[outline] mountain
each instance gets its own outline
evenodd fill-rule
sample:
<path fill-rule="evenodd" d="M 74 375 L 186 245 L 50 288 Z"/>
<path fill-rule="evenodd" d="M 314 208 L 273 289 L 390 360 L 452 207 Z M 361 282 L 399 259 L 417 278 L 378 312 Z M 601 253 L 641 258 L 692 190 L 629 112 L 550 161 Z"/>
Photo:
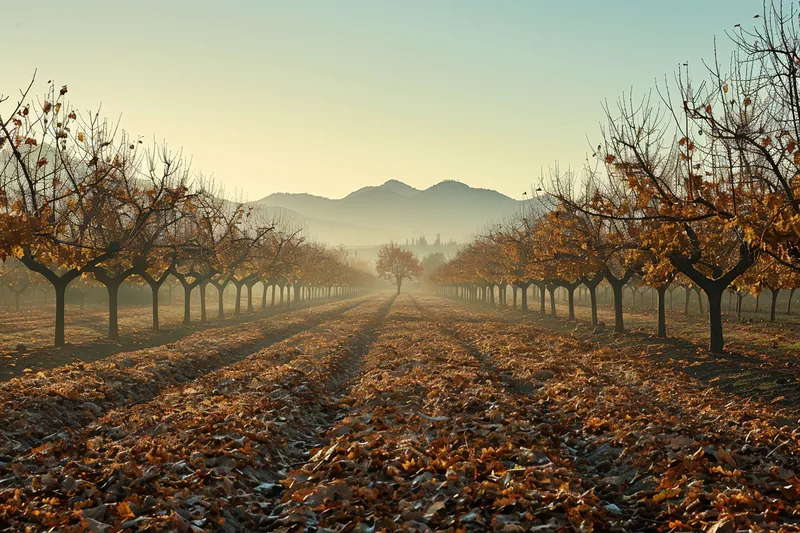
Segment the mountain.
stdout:
<path fill-rule="evenodd" d="M 423 236 L 432 243 L 439 234 L 442 241 L 464 241 L 491 223 L 498 222 L 511 215 L 518 214 L 523 203 L 493 190 L 474 188 L 458 181 L 446 180 L 421 191 L 397 180 L 390 180 L 378 186 L 363 187 L 340 199 L 332 199 L 306 194 L 275 193 L 255 202 L 261 208 L 290 210 L 293 216 L 301 215 L 298 222 L 306 226 L 312 238 L 335 245 L 362 246 L 378 244 L 392 240 L 403 243 L 408 239 Z"/>
<path fill-rule="evenodd" d="M 421 191 L 404 183 L 397 180 L 392 179 L 379 186 L 367 186 L 351 193 L 345 198 L 351 198 L 368 195 L 370 196 L 374 194 L 395 194 L 407 198 L 411 198 Z"/>

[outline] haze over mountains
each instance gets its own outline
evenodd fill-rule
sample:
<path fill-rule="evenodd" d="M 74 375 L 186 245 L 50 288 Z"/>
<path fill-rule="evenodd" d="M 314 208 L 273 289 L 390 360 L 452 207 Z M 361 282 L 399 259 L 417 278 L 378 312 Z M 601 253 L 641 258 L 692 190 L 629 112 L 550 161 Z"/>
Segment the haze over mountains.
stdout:
<path fill-rule="evenodd" d="M 379 186 L 368 186 L 355 191 L 341 199 L 333 199 L 307 194 L 275 193 L 253 203 L 272 211 L 282 211 L 307 227 L 309 235 L 314 239 L 334 245 L 343 244 L 349 247 L 373 245 L 392 240 L 403 243 L 412 237 L 425 236 L 428 242 L 433 242 L 438 234 L 443 242 L 451 240 L 463 241 L 488 224 L 520 212 L 522 201 L 515 200 L 493 190 L 473 188 L 461 182 L 449 180 L 443 181 L 424 190 L 417 189 L 397 180 L 390 180 Z"/>

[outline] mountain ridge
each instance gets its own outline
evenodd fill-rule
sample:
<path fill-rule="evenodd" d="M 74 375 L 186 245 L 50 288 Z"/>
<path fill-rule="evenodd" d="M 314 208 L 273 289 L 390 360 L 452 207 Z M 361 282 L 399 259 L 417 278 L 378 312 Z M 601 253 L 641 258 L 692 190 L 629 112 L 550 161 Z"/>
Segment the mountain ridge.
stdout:
<path fill-rule="evenodd" d="M 399 242 L 423 236 L 431 243 L 438 237 L 443 241 L 466 241 L 475 232 L 490 224 L 519 213 L 522 203 L 492 189 L 475 188 L 457 180 L 445 180 L 424 189 L 417 189 L 401 181 L 392 179 L 380 185 L 362 187 L 337 200 L 307 193 L 274 193 L 255 201 L 253 205 L 266 208 L 287 210 L 302 217 L 298 222 L 306 226 L 312 238 L 335 245 L 356 246 L 378 244 L 392 240 Z"/>

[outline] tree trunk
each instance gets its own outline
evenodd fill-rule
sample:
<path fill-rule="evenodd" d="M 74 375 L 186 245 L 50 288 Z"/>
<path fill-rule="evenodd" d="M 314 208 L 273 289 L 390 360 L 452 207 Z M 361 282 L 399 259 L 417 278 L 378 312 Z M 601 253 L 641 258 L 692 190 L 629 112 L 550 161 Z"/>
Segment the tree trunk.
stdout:
<path fill-rule="evenodd" d="M 684 287 L 685 293 L 685 302 L 683 314 L 688 314 L 688 310 L 689 306 L 691 293 L 692 289 L 689 287 Z"/>
<path fill-rule="evenodd" d="M 704 308 L 702 294 L 700 289 L 699 287 L 695 289 L 698 297 L 698 308 L 701 315 L 704 314 Z M 720 300 L 722 295 L 720 293 Z M 720 301 L 720 306 L 721 304 L 721 299 Z"/>
<path fill-rule="evenodd" d="M 108 310 L 109 314 L 108 333 L 108 339 L 119 339 L 118 316 L 118 292 L 120 284 L 111 283 L 106 286 L 108 294 Z"/>
<path fill-rule="evenodd" d="M 220 284 L 216 286 L 218 295 L 218 319 L 223 320 L 225 315 L 224 314 L 224 293 L 227 286 L 227 281 L 226 283 Z"/>
<path fill-rule="evenodd" d="M 776 313 L 776 307 L 778 295 L 780 291 L 779 289 L 775 289 L 771 290 L 772 295 L 771 301 L 770 322 L 774 322 Z"/>
<path fill-rule="evenodd" d="M 790 291 L 789 297 L 788 301 L 786 314 L 789 315 L 791 314 L 791 310 L 793 295 L 796 289 L 792 288 Z"/>
<path fill-rule="evenodd" d="M 201 313 L 201 322 L 203 323 L 207 322 L 206 299 L 206 287 L 208 284 L 208 282 L 203 282 L 199 284 L 200 301 Z"/>
<path fill-rule="evenodd" d="M 147 282 L 151 290 L 152 304 L 152 330 L 155 332 L 159 331 L 159 295 L 160 285 L 155 284 Z"/>
<path fill-rule="evenodd" d="M 597 301 L 596 289 L 596 285 L 594 286 L 588 286 L 587 288 L 589 292 L 591 309 L 592 323 L 593 326 L 597 326 L 599 322 L 598 320 Z"/>
<path fill-rule="evenodd" d="M 724 352 L 724 342 L 723 333 L 722 312 L 721 307 L 722 291 L 717 290 L 706 291 L 709 301 L 710 338 L 710 352 L 720 354 Z"/>
<path fill-rule="evenodd" d="M 623 311 L 623 285 L 612 285 L 612 290 L 614 302 L 615 320 L 615 332 L 624 332 Z"/>
<path fill-rule="evenodd" d="M 274 283 L 272 286 L 271 295 L 271 299 L 270 308 L 274 308 L 275 307 L 276 295 L 276 286 Z"/>
<path fill-rule="evenodd" d="M 269 286 L 268 285 L 266 280 L 261 281 L 263 285 L 263 289 L 261 301 L 261 308 L 262 310 L 266 310 L 267 306 L 267 295 Z"/>
<path fill-rule="evenodd" d="M 397 280 L 396 283 L 396 294 L 399 296 L 401 292 L 401 280 Z"/>
<path fill-rule="evenodd" d="M 761 293 L 757 294 L 756 299 L 755 314 L 758 314 L 760 305 L 760 294 Z"/>
<path fill-rule="evenodd" d="M 235 300 L 235 304 L 234 317 L 240 317 L 241 313 L 241 301 L 242 283 L 237 281 L 233 281 L 236 291 Z"/>
<path fill-rule="evenodd" d="M 737 293 L 737 305 L 736 312 L 737 318 L 741 318 L 743 300 L 744 296 L 743 294 Z"/>
<path fill-rule="evenodd" d="M 568 293 L 568 321 L 575 321 L 574 297 L 575 286 L 570 286 L 566 288 Z"/>
<path fill-rule="evenodd" d="M 521 310 L 526 313 L 528 310 L 527 296 L 529 284 L 524 284 L 520 286 L 521 294 Z"/>
<path fill-rule="evenodd" d="M 253 283 L 249 283 L 246 285 L 247 289 L 247 310 L 248 314 L 253 313 L 253 301 L 252 294 L 254 285 Z"/>
<path fill-rule="evenodd" d="M 658 304 L 658 319 L 657 338 L 664 338 L 667 336 L 666 329 L 665 306 L 665 298 L 668 285 L 664 285 L 657 288 Z"/>
<path fill-rule="evenodd" d="M 516 285 L 512 285 L 512 299 L 513 309 L 516 310 L 517 308 L 517 292 L 518 288 Z"/>
<path fill-rule="evenodd" d="M 53 284 L 56 299 L 55 320 L 55 346 L 61 346 L 65 345 L 65 296 L 67 283 L 63 283 Z"/>
<path fill-rule="evenodd" d="M 282 285 L 280 287 L 280 294 L 279 305 L 282 306 L 284 305 L 284 291 L 285 287 L 286 286 Z"/>
<path fill-rule="evenodd" d="M 549 293 L 550 301 L 550 308 L 551 312 L 550 313 L 553 317 L 557 316 L 555 296 L 556 294 L 557 287 L 551 285 L 547 289 Z"/>
<path fill-rule="evenodd" d="M 187 326 L 191 324 L 191 293 L 193 288 L 191 285 L 182 283 L 184 290 L 184 313 L 183 324 Z"/>
<path fill-rule="evenodd" d="M 623 294 L 624 288 L 634 273 L 630 271 L 620 278 L 617 278 L 607 270 L 604 275 L 612 289 L 614 309 L 615 311 L 615 332 L 624 332 L 623 305 Z"/>
<path fill-rule="evenodd" d="M 22 292 L 23 291 L 17 291 L 12 289 L 13 293 L 14 293 L 15 307 L 15 311 L 18 312 L 20 311 L 20 300 Z"/>

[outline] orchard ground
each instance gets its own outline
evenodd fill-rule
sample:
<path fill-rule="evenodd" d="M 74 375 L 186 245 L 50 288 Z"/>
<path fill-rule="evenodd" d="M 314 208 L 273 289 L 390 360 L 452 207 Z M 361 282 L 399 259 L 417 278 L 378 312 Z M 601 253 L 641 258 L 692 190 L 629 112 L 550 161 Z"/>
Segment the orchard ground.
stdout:
<path fill-rule="evenodd" d="M 0 526 L 15 530 L 176 531 L 365 531 L 388 530 L 423 531 L 699 530 L 734 531 L 748 528 L 793 531 L 800 527 L 798 410 L 791 397 L 773 399 L 741 390 L 692 370 L 705 364 L 692 339 L 650 342 L 642 331 L 616 335 L 555 319 L 416 294 L 375 294 L 293 310 L 188 335 L 175 343 L 113 355 L 104 360 L 29 373 L 0 386 Z M 782 368 L 782 375 L 797 380 L 795 367 Z M 760 368 L 744 354 L 730 357 Z"/>

